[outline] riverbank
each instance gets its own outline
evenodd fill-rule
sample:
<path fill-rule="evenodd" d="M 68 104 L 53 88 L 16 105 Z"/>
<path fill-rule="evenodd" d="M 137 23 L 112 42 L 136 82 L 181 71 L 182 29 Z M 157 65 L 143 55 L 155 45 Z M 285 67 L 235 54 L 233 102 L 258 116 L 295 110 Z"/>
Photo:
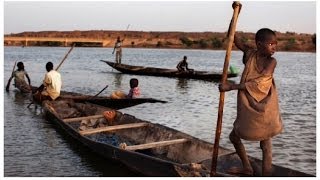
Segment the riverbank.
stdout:
<path fill-rule="evenodd" d="M 123 47 L 132 48 L 160 48 L 193 49 L 204 49 L 221 50 L 225 49 L 227 43 L 226 32 L 157 32 L 153 31 L 149 32 L 139 31 L 122 31 L 100 30 L 93 30 L 89 31 L 51 31 L 29 32 L 24 32 L 15 34 L 5 35 L 5 37 L 12 37 L 35 38 L 41 39 L 66 38 L 81 39 L 81 41 L 75 43 L 79 47 L 113 47 L 116 39 L 119 35 L 123 40 L 124 36 Z M 276 32 L 278 41 L 277 51 L 284 51 L 307 52 L 316 52 L 316 34 L 306 34 L 291 32 L 281 33 L 283 32 Z M 72 41 L 65 42 L 53 40 L 40 40 L 38 41 L 34 40 L 32 41 L 28 41 L 27 46 L 52 46 L 56 47 L 70 45 Z M 255 33 L 245 32 L 238 32 L 238 36 L 241 37 L 242 41 L 251 46 L 255 46 L 255 40 L 254 42 Z M 6 41 L 5 39 L 4 46 L 25 46 L 25 41 Z M 88 42 L 83 41 L 83 39 L 88 39 Z M 94 42 L 96 41 L 102 41 L 100 42 Z"/>

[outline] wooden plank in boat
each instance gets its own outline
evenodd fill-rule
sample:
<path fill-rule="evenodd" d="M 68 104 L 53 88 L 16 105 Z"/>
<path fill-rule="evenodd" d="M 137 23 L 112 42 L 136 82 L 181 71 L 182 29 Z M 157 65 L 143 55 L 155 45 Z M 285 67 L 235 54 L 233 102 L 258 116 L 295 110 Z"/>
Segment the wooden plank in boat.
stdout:
<path fill-rule="evenodd" d="M 95 115 L 91 116 L 81 117 L 73 118 L 63 119 L 64 122 L 67 123 L 80 121 L 85 120 L 92 119 L 96 119 L 104 117 L 103 115 Z"/>
<path fill-rule="evenodd" d="M 131 151 L 138 150 L 147 149 L 159 147 L 163 146 L 167 146 L 169 145 L 183 143 L 188 141 L 188 140 L 183 138 L 183 139 L 168 140 L 166 141 L 155 142 L 144 144 L 128 146 L 125 145 L 121 146 L 120 144 L 121 148 L 122 148 L 126 150 L 133 150 Z"/>
<path fill-rule="evenodd" d="M 89 135 L 91 134 L 103 132 L 116 130 L 125 129 L 134 128 L 143 127 L 148 125 L 148 123 L 131 123 L 129 124 L 119 125 L 103 127 L 101 128 L 90 129 L 88 130 L 80 131 L 78 132 L 82 135 Z"/>

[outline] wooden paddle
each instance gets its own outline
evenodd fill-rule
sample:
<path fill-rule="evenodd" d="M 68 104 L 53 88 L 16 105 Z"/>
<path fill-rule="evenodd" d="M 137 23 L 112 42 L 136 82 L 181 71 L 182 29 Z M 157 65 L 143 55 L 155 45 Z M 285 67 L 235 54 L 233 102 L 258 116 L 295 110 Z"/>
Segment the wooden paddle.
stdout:
<path fill-rule="evenodd" d="M 241 6 L 240 2 L 236 1 L 234 3 L 235 6 L 233 7 L 234 11 L 233 12 L 233 16 L 231 20 L 228 38 L 228 45 L 227 47 L 225 59 L 223 71 L 221 83 L 225 83 L 227 79 L 227 75 L 230 58 L 231 53 L 233 44 L 236 27 L 238 17 L 240 10 L 240 6 Z M 217 126 L 216 125 L 215 139 L 213 152 L 212 163 L 211 171 L 210 175 L 212 176 L 216 176 L 216 170 L 218 154 L 219 146 L 219 142 L 221 133 L 222 123 L 222 119 L 224 103 L 225 92 L 220 92 L 220 97 L 218 113 Z"/>
<path fill-rule="evenodd" d="M 68 56 L 73 49 L 75 47 L 76 43 L 74 43 L 70 50 L 69 50 L 60 63 L 55 70 L 58 71 L 58 70 L 62 64 Z"/>
<path fill-rule="evenodd" d="M 12 71 L 11 75 L 7 83 L 7 87 L 9 85 L 10 87 L 10 82 L 12 78 L 15 68 L 17 61 L 15 61 Z M 8 92 L 7 88 L 6 89 Z"/>
<path fill-rule="evenodd" d="M 11 77 L 13 75 L 14 71 L 17 61 L 18 60 L 16 60 L 13 67 Z"/>
<path fill-rule="evenodd" d="M 92 99 L 96 97 L 104 91 L 108 86 L 107 84 L 100 92 L 88 99 Z"/>

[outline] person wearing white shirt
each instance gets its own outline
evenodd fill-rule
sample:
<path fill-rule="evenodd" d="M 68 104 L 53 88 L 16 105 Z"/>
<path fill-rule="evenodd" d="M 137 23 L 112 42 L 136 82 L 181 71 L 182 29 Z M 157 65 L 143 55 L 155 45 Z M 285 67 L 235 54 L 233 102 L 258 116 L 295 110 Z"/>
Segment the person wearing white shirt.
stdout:
<path fill-rule="evenodd" d="M 42 93 L 38 93 L 39 99 L 36 100 L 40 100 L 40 102 L 44 100 L 53 100 L 57 99 L 60 95 L 61 85 L 62 87 L 62 82 L 60 73 L 54 70 L 53 71 L 53 66 L 52 62 L 48 62 L 46 65 L 46 68 L 47 72 L 43 81 L 43 83 L 38 89 L 38 91 Z"/>

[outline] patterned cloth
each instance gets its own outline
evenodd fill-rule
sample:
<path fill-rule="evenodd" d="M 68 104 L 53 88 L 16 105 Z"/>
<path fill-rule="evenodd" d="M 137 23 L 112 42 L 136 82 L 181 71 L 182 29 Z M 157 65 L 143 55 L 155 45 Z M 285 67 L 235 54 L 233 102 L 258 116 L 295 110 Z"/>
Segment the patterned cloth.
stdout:
<path fill-rule="evenodd" d="M 131 88 L 128 95 L 127 94 L 128 98 L 138 98 L 140 95 L 140 91 L 139 87 L 134 87 L 136 88 Z"/>
<path fill-rule="evenodd" d="M 241 83 L 245 83 L 246 90 L 239 90 L 238 92 L 237 117 L 234 123 L 234 129 L 237 135 L 241 138 L 246 140 L 259 141 L 268 139 L 282 132 L 283 127 L 281 117 L 279 110 L 278 96 L 275 85 L 274 80 L 271 74 L 262 74 L 258 71 L 256 62 L 257 58 L 256 51 L 255 51 L 251 53 L 250 52 L 248 61 L 245 66 L 241 79 Z"/>

